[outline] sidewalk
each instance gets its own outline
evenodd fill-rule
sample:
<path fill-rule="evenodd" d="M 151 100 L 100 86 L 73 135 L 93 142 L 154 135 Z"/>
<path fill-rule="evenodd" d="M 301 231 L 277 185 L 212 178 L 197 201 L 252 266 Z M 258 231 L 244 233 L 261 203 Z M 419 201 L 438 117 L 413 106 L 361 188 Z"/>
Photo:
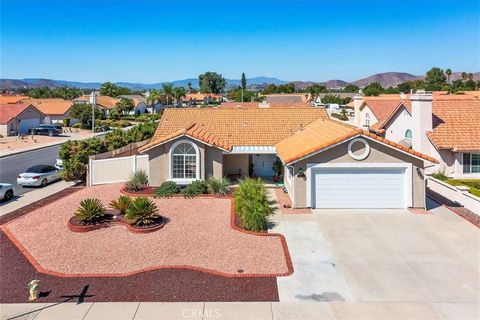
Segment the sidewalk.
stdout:
<path fill-rule="evenodd" d="M 52 195 L 73 185 L 73 182 L 67 182 L 62 180 L 51 184 L 46 187 L 37 189 L 17 197 L 6 203 L 1 203 L 0 208 L 0 217 L 5 215 L 13 211 Z"/>
<path fill-rule="evenodd" d="M 176 319 L 235 319 L 273 320 L 329 319 L 453 319 L 478 319 L 478 304 L 472 303 L 420 303 L 398 302 L 337 302 L 301 303 L 257 302 L 246 303 L 232 302 L 183 302 L 175 303 L 153 302 L 133 302 L 113 303 L 109 302 L 77 303 L 66 302 L 55 304 L 0 304 L 0 316 L 1 320 L 12 319 L 29 319 L 42 320 L 65 319 L 102 320 L 113 319 L 117 320 Z"/>

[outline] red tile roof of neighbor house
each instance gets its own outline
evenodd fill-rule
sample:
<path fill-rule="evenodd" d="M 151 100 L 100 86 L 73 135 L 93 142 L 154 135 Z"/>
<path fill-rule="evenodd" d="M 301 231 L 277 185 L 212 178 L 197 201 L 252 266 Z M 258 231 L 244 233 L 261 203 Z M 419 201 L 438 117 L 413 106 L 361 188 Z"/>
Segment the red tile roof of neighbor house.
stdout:
<path fill-rule="evenodd" d="M 198 101 L 202 101 L 206 98 L 209 97 L 214 100 L 219 100 L 221 97 L 221 95 L 211 93 L 204 93 L 206 94 L 200 93 L 189 93 L 184 96 L 186 97 L 182 97 L 182 101 L 188 101 L 193 100 Z"/>
<path fill-rule="evenodd" d="M 30 107 L 34 108 L 38 111 L 33 105 L 25 103 L 18 103 L 16 104 L 0 104 L 0 124 L 5 124 L 20 114 L 25 110 Z M 41 113 L 40 110 L 39 113 Z"/>
<path fill-rule="evenodd" d="M 251 102 L 222 102 L 220 106 L 222 108 L 302 108 L 311 107 L 310 103 L 306 102 L 284 103 L 278 103 L 274 102 L 274 103 Z"/>
<path fill-rule="evenodd" d="M 96 97 L 96 102 L 97 106 L 102 107 L 106 109 L 112 109 L 117 105 L 115 104 L 121 100 L 119 99 L 108 96 L 99 95 L 97 96 Z M 74 101 L 76 100 L 83 101 L 89 103 L 90 99 L 90 97 L 86 95 L 74 99 Z"/>
<path fill-rule="evenodd" d="M 286 108 L 249 108 L 245 109 L 227 108 L 211 108 L 189 109 L 185 108 L 165 109 L 157 130 L 154 136 L 148 144 L 141 148 L 141 152 L 178 136 L 186 135 L 220 147 L 229 150 L 234 146 L 272 146 L 318 118 L 328 119 L 328 116 L 324 108 L 308 108 L 300 109 Z"/>
<path fill-rule="evenodd" d="M 30 99 L 30 97 L 21 95 L 0 95 L 0 104 L 12 104 L 21 103 L 22 100 Z"/>
<path fill-rule="evenodd" d="M 301 159 L 311 154 L 348 139 L 357 135 L 362 135 L 371 138 L 422 159 L 437 163 L 438 160 L 391 141 L 378 136 L 374 134 L 334 120 L 326 119 L 318 119 L 297 132 L 291 136 L 281 141 L 275 145 L 277 152 L 279 156 L 286 165 Z"/>

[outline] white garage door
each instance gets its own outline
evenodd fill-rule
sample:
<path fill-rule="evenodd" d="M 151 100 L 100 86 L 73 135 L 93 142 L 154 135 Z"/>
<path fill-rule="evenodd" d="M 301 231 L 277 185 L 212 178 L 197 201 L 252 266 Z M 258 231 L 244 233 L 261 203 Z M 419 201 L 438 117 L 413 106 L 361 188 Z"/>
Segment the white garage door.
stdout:
<path fill-rule="evenodd" d="M 19 131 L 22 133 L 27 133 L 29 128 L 41 124 L 40 118 L 35 118 L 31 119 L 21 119 L 21 120 L 19 124 Z"/>
<path fill-rule="evenodd" d="M 405 174 L 405 169 L 397 168 L 359 168 L 351 169 L 323 169 L 314 171 L 313 202 L 312 207 L 319 208 L 405 208 L 404 192 Z"/>

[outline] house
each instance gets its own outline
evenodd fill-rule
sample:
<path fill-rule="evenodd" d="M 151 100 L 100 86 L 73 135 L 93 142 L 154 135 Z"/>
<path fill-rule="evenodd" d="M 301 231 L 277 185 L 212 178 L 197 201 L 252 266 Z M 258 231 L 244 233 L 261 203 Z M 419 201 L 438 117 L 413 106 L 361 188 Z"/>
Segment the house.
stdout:
<path fill-rule="evenodd" d="M 117 98 L 126 98 L 132 100 L 134 104 L 134 109 L 128 113 L 131 115 L 138 115 L 143 114 L 147 112 L 147 99 L 141 95 L 122 95 Z"/>
<path fill-rule="evenodd" d="M 13 104 L 20 103 L 24 100 L 26 100 L 30 99 L 30 97 L 21 95 L 0 95 L 0 104 Z"/>
<path fill-rule="evenodd" d="M 116 104 L 116 103 L 120 101 L 120 99 L 118 99 L 108 96 L 97 95 L 96 98 L 96 106 L 102 110 L 105 114 L 108 114 L 111 109 L 115 108 Z M 91 103 L 91 98 L 89 95 L 85 95 L 77 98 L 72 101 L 75 103 Z"/>
<path fill-rule="evenodd" d="M 189 106 L 193 106 L 199 104 L 208 105 L 212 103 L 217 102 L 217 103 L 222 101 L 222 96 L 218 94 L 204 93 L 188 93 L 183 97 L 181 98 L 181 102 L 186 105 Z"/>
<path fill-rule="evenodd" d="M 42 124 L 45 115 L 34 106 L 32 104 L 24 103 L 0 104 L 0 134 L 5 137 L 19 134 L 20 133 L 27 134 L 29 128 Z"/>
<path fill-rule="evenodd" d="M 304 103 L 308 102 L 312 99 L 311 98 L 309 94 L 305 94 L 301 93 L 303 94 L 273 94 L 265 95 L 266 102 L 269 103 Z"/>
<path fill-rule="evenodd" d="M 70 119 L 70 126 L 81 121 L 78 119 L 72 119 L 70 115 L 70 110 L 73 105 L 72 101 L 54 98 L 52 99 L 34 99 L 24 100 L 24 103 L 29 103 L 33 105 L 45 115 L 44 122 L 46 124 L 62 123 L 65 118 Z"/>
<path fill-rule="evenodd" d="M 222 108 L 302 108 L 311 107 L 311 106 L 308 102 L 284 103 L 278 103 L 256 102 L 222 102 L 220 106 Z"/>
<path fill-rule="evenodd" d="M 448 176 L 456 178 L 480 178 L 480 100 L 473 95 L 452 95 L 436 93 L 427 93 L 420 91 L 415 94 L 408 95 L 371 98 L 365 98 L 358 96 L 354 97 L 355 111 L 355 122 L 357 126 L 367 128 L 372 132 L 387 139 L 412 148 L 439 160 L 439 164 L 428 168 L 427 173 L 441 172 Z"/>
<path fill-rule="evenodd" d="M 278 158 L 283 166 L 285 184 L 294 207 L 331 208 L 400 208 L 425 206 L 425 188 L 423 172 L 427 162 L 436 162 L 435 159 L 352 126 L 331 120 L 323 108 L 229 108 L 165 109 L 154 137 L 138 151 L 149 156 L 150 184 L 157 185 L 168 180 L 183 184 L 213 176 L 217 178 L 255 175 L 269 179 L 275 174 L 273 167 Z"/>

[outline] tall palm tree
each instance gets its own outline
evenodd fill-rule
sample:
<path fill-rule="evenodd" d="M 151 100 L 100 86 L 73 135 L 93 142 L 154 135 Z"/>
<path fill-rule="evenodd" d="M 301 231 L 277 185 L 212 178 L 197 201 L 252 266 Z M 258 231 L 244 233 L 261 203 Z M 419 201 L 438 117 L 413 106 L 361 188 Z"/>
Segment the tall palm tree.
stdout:
<path fill-rule="evenodd" d="M 147 102 L 153 105 L 157 103 L 162 101 L 162 93 L 155 89 L 152 89 L 148 97 Z"/>
<path fill-rule="evenodd" d="M 463 80 L 467 80 L 468 76 L 466 72 L 462 72 L 462 75 L 461 76 Z"/>
<path fill-rule="evenodd" d="M 452 72 L 450 68 L 447 68 L 445 71 L 445 73 L 447 77 L 447 83 L 450 83 L 450 79 Z"/>
<path fill-rule="evenodd" d="M 473 76 L 474 78 L 473 73 L 468 73 L 467 76 L 468 81 L 469 80 L 473 80 Z"/>
<path fill-rule="evenodd" d="M 166 84 L 162 84 L 162 92 L 166 99 L 167 105 L 170 105 L 170 101 L 172 100 L 173 95 L 173 91 L 174 87 L 172 83 L 164 83 Z"/>
<path fill-rule="evenodd" d="M 178 101 L 183 97 L 186 97 L 186 91 L 184 87 L 182 86 L 178 87 L 175 87 L 173 90 L 173 94 L 176 100 L 178 105 Z"/>

